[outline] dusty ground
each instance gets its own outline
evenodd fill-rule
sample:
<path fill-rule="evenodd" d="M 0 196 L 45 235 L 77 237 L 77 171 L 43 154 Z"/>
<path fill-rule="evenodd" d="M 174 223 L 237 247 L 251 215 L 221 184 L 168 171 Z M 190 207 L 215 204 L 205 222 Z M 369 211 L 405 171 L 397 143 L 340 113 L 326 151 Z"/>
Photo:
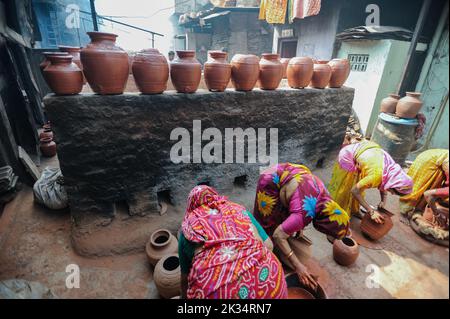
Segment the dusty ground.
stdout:
<path fill-rule="evenodd" d="M 24 188 L 13 202 L 9 203 L 0 219 L 0 280 L 18 278 L 41 282 L 51 288 L 59 297 L 68 298 L 152 298 L 157 297 L 152 280 L 151 270 L 144 253 L 130 255 L 89 259 L 78 256 L 71 248 L 70 237 L 70 214 L 66 212 L 52 212 L 33 203 L 33 197 L 31 188 Z M 309 226 L 305 233 L 313 240 L 313 259 L 309 264 L 310 270 L 315 273 L 331 298 L 449 298 L 449 262 L 448 249 L 430 244 L 419 237 L 407 226 L 398 220 L 398 205 L 395 197 L 389 197 L 389 208 L 396 213 L 394 220 L 394 228 L 380 243 L 385 249 L 375 250 L 360 247 L 360 255 L 356 263 L 350 267 L 343 267 L 336 264 L 332 257 L 332 247 L 323 235 Z M 80 289 L 67 289 L 65 285 L 66 275 L 66 267 L 69 263 L 79 265 L 81 273 Z M 242 203 L 251 209 L 254 198 L 254 192 L 236 188 L 232 194 L 228 194 L 232 200 Z M 327 168 L 315 172 L 327 183 L 331 172 L 329 164 Z M 378 199 L 376 192 L 369 192 L 368 197 L 371 203 L 376 204 Z M 369 288 L 372 277 L 380 283 L 379 288 Z M 181 223 L 182 211 L 171 209 L 167 213 L 178 215 Z M 379 268 L 379 272 L 373 273 L 373 265 Z"/>

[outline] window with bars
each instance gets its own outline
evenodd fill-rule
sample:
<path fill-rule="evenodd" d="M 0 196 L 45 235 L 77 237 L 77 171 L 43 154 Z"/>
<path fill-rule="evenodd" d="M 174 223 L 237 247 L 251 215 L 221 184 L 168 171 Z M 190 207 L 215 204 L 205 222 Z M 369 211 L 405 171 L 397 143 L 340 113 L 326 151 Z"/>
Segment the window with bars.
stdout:
<path fill-rule="evenodd" d="M 353 71 L 362 72 L 366 71 L 369 59 L 369 55 L 367 54 L 349 54 L 348 57 L 349 62 L 350 62 L 352 72 Z"/>

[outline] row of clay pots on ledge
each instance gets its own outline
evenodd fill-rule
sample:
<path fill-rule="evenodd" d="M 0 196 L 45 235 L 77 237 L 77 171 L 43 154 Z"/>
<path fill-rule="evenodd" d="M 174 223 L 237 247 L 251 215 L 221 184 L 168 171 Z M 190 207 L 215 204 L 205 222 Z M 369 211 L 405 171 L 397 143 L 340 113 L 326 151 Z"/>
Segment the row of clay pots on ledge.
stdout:
<path fill-rule="evenodd" d="M 209 59 L 204 66 L 204 73 L 206 85 L 210 91 L 224 91 L 231 80 L 236 90 L 241 91 L 251 91 L 259 80 L 260 88 L 264 90 L 273 90 L 278 87 L 285 73 L 292 88 L 303 88 L 309 85 L 314 88 L 341 87 L 349 75 L 350 68 L 347 59 L 335 59 L 331 61 L 318 61 L 314 63 L 313 59 L 301 57 L 290 59 L 286 71 L 278 55 L 270 53 L 263 54 L 261 59 L 254 55 L 236 54 L 229 64 L 227 60 L 227 53 L 219 51 L 209 51 Z M 76 94 L 80 92 L 85 78 L 94 92 L 100 94 L 120 94 L 124 92 L 129 73 L 130 65 L 128 54 L 122 49 L 115 45 L 117 35 L 111 33 L 97 32 L 88 32 L 91 42 L 84 48 L 61 47 L 62 54 L 54 53 L 46 55 L 46 60 L 41 65 L 45 79 L 54 93 L 58 95 L 65 95 Z M 166 91 L 169 74 L 176 90 L 180 93 L 194 93 L 198 89 L 201 78 L 201 64 L 196 60 L 194 51 L 177 51 L 178 58 L 171 63 L 170 68 L 164 56 L 157 49 L 149 49 L 140 51 L 133 59 L 131 69 L 138 88 L 143 94 L 158 94 Z"/>
<path fill-rule="evenodd" d="M 406 92 L 406 96 L 402 98 L 396 94 L 391 94 L 387 97 L 382 100 L 380 107 L 380 112 L 391 114 L 395 114 L 396 117 L 411 119 L 416 117 L 423 105 L 423 103 L 420 98 L 421 93 L 417 92 Z"/>

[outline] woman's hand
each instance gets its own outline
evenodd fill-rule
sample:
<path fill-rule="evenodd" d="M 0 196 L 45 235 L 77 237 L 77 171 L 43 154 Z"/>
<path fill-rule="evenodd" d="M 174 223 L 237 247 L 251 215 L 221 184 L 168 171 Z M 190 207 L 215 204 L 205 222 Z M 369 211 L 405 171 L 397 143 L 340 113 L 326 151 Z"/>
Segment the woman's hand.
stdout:
<path fill-rule="evenodd" d="M 299 263 L 298 263 L 295 270 L 302 285 L 311 289 L 315 291 L 317 288 L 318 284 L 316 281 L 303 264 Z"/>
<path fill-rule="evenodd" d="M 384 222 L 384 217 L 377 211 L 373 211 L 373 210 L 369 213 L 372 220 L 379 224 L 383 224 Z"/>

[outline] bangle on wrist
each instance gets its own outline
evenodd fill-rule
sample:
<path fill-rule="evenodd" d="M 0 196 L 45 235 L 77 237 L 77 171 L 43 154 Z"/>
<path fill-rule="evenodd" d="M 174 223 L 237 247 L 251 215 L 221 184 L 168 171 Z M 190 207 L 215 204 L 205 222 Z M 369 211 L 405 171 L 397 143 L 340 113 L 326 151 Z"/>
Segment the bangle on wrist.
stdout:
<path fill-rule="evenodd" d="M 287 254 L 286 258 L 289 259 L 294 253 L 292 249 L 289 254 Z"/>

